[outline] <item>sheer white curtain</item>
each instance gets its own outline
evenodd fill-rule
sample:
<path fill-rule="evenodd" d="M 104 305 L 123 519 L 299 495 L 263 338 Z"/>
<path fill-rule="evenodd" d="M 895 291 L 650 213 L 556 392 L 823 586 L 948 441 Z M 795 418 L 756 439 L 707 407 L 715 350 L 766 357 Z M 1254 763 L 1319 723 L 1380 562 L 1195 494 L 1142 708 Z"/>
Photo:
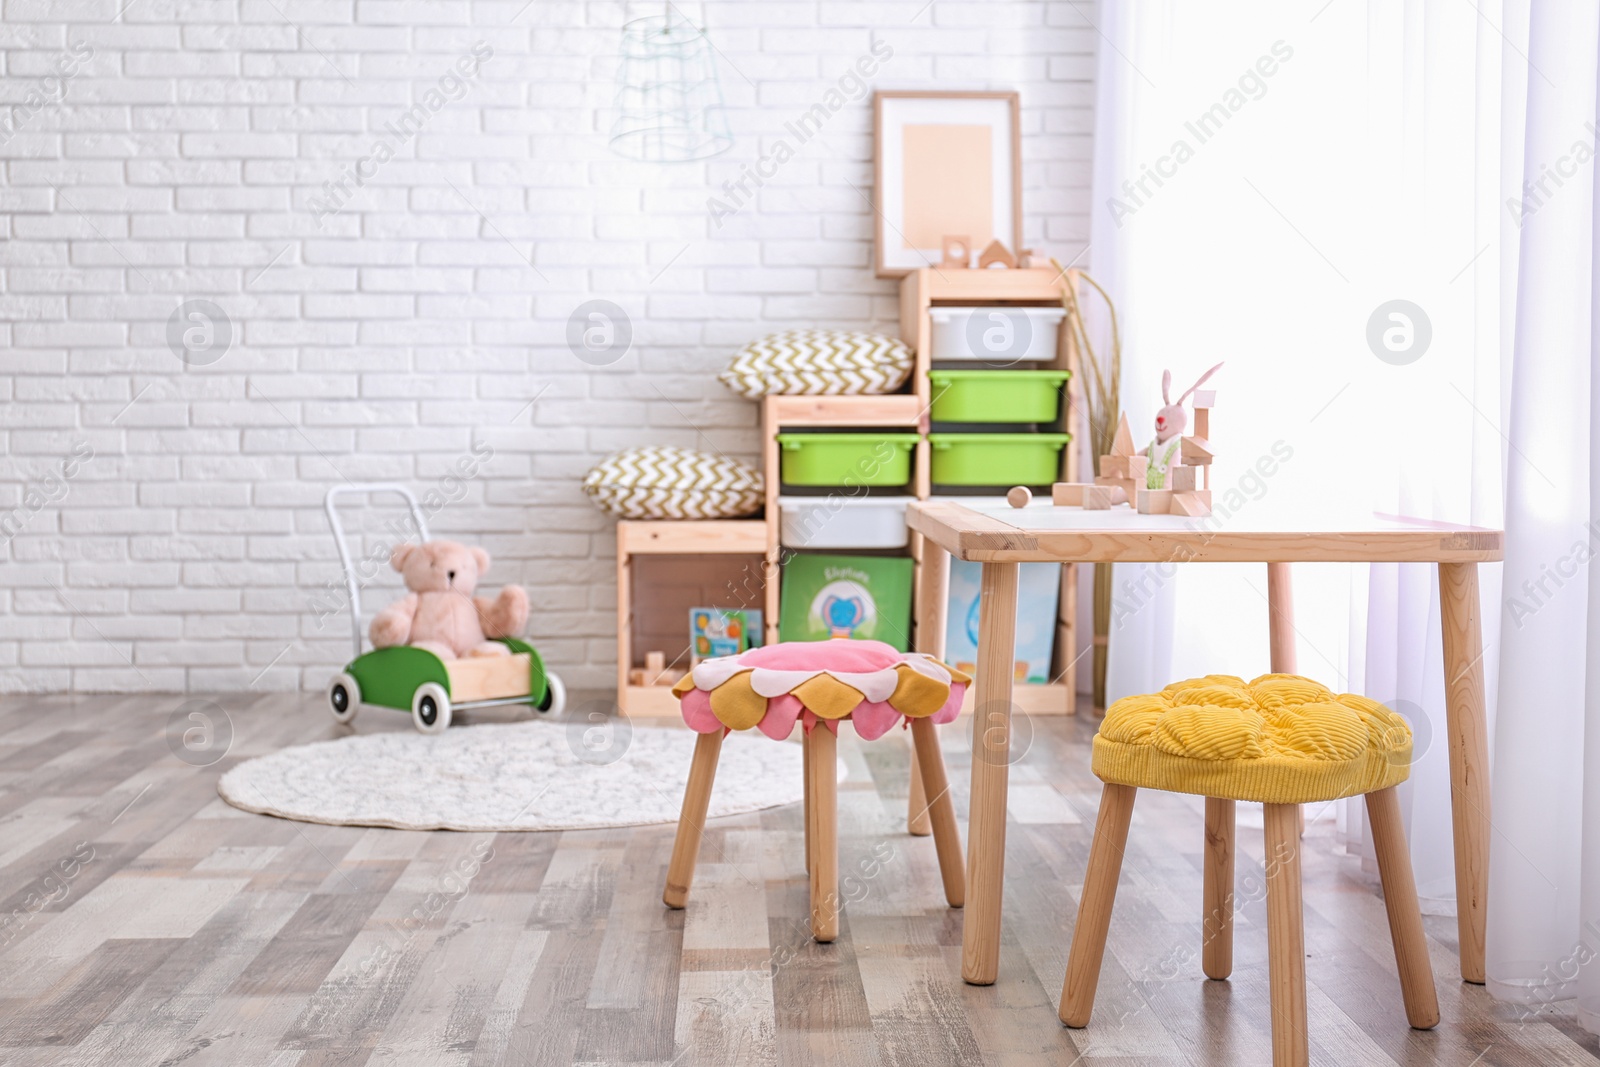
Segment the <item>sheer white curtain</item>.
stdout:
<path fill-rule="evenodd" d="M 1139 438 L 1147 438 L 1165 367 L 1182 387 L 1218 359 L 1214 488 L 1237 489 L 1235 513 L 1340 504 L 1508 528 L 1507 606 L 1527 581 L 1546 585 L 1536 615 L 1502 615 L 1500 567 L 1480 567 L 1495 779 L 1489 968 L 1495 994 L 1545 1000 L 1576 994 L 1580 969 L 1593 984 L 1600 957 L 1600 763 L 1599 680 L 1586 677 L 1585 661 L 1600 664 L 1600 582 L 1574 550 L 1591 518 L 1589 480 L 1600 477 L 1591 431 L 1593 163 L 1597 33 L 1593 6 L 1556 5 L 1530 19 L 1526 3 L 1263 4 L 1195 5 L 1173 1 L 1102 5 L 1090 271 L 1114 293 L 1125 331 L 1123 402 Z M 1419 754 L 1404 796 L 1419 889 L 1431 911 L 1453 909 L 1449 790 L 1436 572 L 1430 566 L 1296 566 L 1294 574 L 1300 672 L 1390 703 L 1413 721 Z M 1264 568 L 1215 565 L 1184 568 L 1117 566 L 1108 689 L 1112 698 L 1211 670 L 1251 676 L 1268 669 Z M 1400 354 L 1368 340 L 1392 301 L 1430 341 Z M 1250 473 L 1275 448 L 1292 453 L 1269 477 Z M 1537 182 L 1538 210 L 1521 214 L 1524 172 Z M 1338 814 L 1352 841 L 1363 837 L 1358 807 Z"/>
<path fill-rule="evenodd" d="M 1494 994 L 1536 1005 L 1576 996 L 1581 1023 L 1600 1033 L 1600 578 L 1590 560 L 1600 547 L 1600 443 L 1594 423 L 1600 379 L 1594 374 L 1596 265 L 1594 152 L 1600 13 L 1587 4 L 1536 6 L 1526 26 L 1526 123 L 1520 153 L 1519 211 L 1517 295 L 1510 395 L 1505 612 L 1500 644 L 1499 722 L 1494 738 L 1494 839 L 1492 843 L 1487 964 Z"/>

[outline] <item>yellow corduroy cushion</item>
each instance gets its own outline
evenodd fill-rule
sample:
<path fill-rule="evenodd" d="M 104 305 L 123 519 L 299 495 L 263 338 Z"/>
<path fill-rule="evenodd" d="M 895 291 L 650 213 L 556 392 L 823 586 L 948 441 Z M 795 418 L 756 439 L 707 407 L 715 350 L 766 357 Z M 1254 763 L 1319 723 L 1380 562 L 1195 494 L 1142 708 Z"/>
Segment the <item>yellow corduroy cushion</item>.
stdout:
<path fill-rule="evenodd" d="M 1366 794 L 1397 784 L 1408 777 L 1413 737 L 1405 720 L 1379 703 L 1355 694 L 1336 695 L 1316 681 L 1293 675 L 1268 674 L 1247 683 L 1234 676 L 1213 675 L 1172 684 L 1158 693 L 1129 696 L 1111 705 L 1093 742 L 1092 771 L 1105 782 L 1222 798 L 1269 803 L 1310 803 Z"/>

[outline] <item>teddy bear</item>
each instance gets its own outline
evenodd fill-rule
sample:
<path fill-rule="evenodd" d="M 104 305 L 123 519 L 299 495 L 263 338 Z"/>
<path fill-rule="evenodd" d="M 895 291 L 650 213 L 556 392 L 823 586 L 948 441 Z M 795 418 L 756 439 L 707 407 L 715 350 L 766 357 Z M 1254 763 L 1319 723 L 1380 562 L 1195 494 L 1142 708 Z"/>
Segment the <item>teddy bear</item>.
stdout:
<path fill-rule="evenodd" d="M 391 553 L 390 565 L 401 574 L 410 595 L 380 611 L 371 623 L 370 637 L 375 649 L 403 645 L 422 648 L 444 659 L 510 654 L 507 646 L 489 638 L 521 635 L 528 619 L 529 605 L 525 589 L 514 584 L 503 587 L 495 600 L 471 595 L 491 562 L 485 549 L 447 540 L 433 540 L 421 544 L 401 543 Z"/>

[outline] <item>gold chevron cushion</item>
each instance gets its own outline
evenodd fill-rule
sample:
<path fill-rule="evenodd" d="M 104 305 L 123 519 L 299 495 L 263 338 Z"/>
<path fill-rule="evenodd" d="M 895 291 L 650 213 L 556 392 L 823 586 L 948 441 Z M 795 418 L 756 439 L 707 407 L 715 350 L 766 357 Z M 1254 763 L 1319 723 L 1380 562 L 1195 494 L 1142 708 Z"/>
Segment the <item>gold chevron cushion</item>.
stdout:
<path fill-rule="evenodd" d="M 863 395 L 892 393 L 903 384 L 914 364 L 912 348 L 898 339 L 874 333 L 837 330 L 791 330 L 768 335 L 743 347 L 718 379 L 739 396 L 756 399 L 769 395 Z"/>
<path fill-rule="evenodd" d="M 1247 683 L 1234 676 L 1215 675 L 1174 683 L 1158 693 L 1125 697 L 1111 705 L 1093 742 L 1092 769 L 1103 782 L 1229 799 L 1283 804 L 1319 802 L 1378 791 L 1408 778 L 1413 736 L 1405 720 L 1381 704 L 1357 694 L 1336 694 L 1315 681 L 1295 675 L 1268 674 Z"/>
<path fill-rule="evenodd" d="M 763 475 L 750 465 L 730 457 L 667 446 L 648 446 L 621 451 L 606 458 L 587 473 L 582 489 L 601 509 L 626 519 L 703 519 L 736 518 L 752 514 L 764 504 Z"/>

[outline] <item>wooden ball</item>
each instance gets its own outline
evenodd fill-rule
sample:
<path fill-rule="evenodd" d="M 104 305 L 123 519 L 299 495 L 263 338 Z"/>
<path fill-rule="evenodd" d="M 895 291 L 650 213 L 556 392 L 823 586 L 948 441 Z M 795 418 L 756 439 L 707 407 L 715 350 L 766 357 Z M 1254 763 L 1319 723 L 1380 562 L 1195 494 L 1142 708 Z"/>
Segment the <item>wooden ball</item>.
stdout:
<path fill-rule="evenodd" d="M 1032 491 L 1027 486 L 1016 486 L 1008 491 L 1006 499 L 1013 508 L 1024 508 L 1032 501 Z"/>

